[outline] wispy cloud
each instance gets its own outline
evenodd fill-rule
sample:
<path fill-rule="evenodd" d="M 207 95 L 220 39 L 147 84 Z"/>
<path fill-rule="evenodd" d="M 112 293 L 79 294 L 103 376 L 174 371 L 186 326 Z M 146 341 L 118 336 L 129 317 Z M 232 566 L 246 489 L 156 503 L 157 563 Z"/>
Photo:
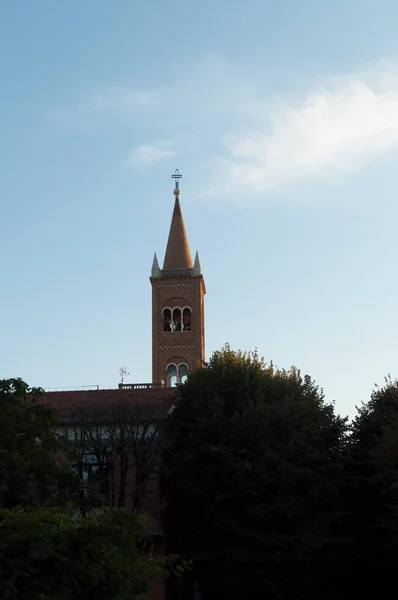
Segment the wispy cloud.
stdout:
<path fill-rule="evenodd" d="M 394 66 L 387 69 L 376 65 L 372 71 L 324 78 L 321 86 L 315 82 L 304 89 L 289 90 L 277 95 L 275 81 L 271 93 L 266 75 L 247 69 L 236 70 L 216 59 L 167 86 L 151 89 L 115 87 L 103 91 L 82 104 L 76 112 L 84 124 L 108 121 L 127 130 L 130 122 L 135 146 L 125 162 L 133 167 L 149 167 L 175 156 L 177 146 L 195 169 L 206 170 L 209 193 L 241 193 L 242 187 L 252 192 L 277 191 L 302 181 L 320 178 L 329 181 L 339 179 L 354 171 L 362 169 L 373 159 L 398 148 L 398 69 Z M 181 135 L 188 136 L 191 142 L 183 147 L 176 141 Z M 154 131 L 164 141 L 151 142 Z"/>
<path fill-rule="evenodd" d="M 134 148 L 129 154 L 125 162 L 129 166 L 134 168 L 145 167 L 151 167 L 159 163 L 169 159 L 177 155 L 177 153 L 168 142 L 162 141 L 158 141 L 152 143 L 142 144 Z"/>
<path fill-rule="evenodd" d="M 224 172 L 224 180 L 233 186 L 250 186 L 253 190 L 275 189 L 285 185 L 290 181 L 316 176 L 332 179 L 365 166 L 367 162 L 378 155 L 398 146 L 398 77 L 390 75 L 371 85 L 359 77 L 345 78 L 329 87 L 306 95 L 302 102 L 269 110 L 269 125 L 258 124 L 257 128 L 229 133 L 225 139 L 225 156 L 220 158 Z"/>

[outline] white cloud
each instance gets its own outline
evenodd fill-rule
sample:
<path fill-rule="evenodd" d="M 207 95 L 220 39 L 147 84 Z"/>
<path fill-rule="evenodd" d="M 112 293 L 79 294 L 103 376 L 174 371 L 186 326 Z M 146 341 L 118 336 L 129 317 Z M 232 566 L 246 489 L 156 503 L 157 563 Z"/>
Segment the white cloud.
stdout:
<path fill-rule="evenodd" d="M 177 155 L 177 153 L 168 142 L 158 141 L 152 143 L 139 145 L 131 151 L 125 162 L 129 166 L 136 168 L 143 167 L 151 167 L 159 163 L 169 159 Z"/>
<path fill-rule="evenodd" d="M 265 125 L 259 121 L 256 127 L 231 133 L 225 137 L 225 156 L 220 157 L 224 182 L 237 187 L 243 186 L 259 191 L 269 188 L 278 189 L 290 181 L 317 176 L 331 179 L 361 168 L 370 160 L 380 154 L 398 146 L 398 77 L 385 75 L 372 85 L 359 77 L 344 78 L 333 86 L 306 95 L 302 102 L 268 110 L 270 123 Z"/>
<path fill-rule="evenodd" d="M 135 168 L 153 166 L 177 155 L 175 149 L 179 148 L 187 163 L 192 165 L 191 171 L 206 172 L 207 193 L 221 195 L 241 194 L 243 188 L 251 192 L 277 191 L 299 182 L 319 178 L 329 181 L 338 180 L 352 172 L 364 168 L 371 161 L 387 152 L 398 148 L 398 68 L 394 65 L 377 65 L 368 72 L 324 78 L 322 88 L 315 83 L 306 89 L 286 89 L 277 96 L 275 78 L 271 87 L 266 72 L 245 68 L 235 69 L 218 60 L 211 60 L 206 64 L 191 70 L 166 86 L 151 89 L 112 87 L 84 102 L 74 111 L 75 118 L 85 126 L 120 127 L 126 132 L 130 125 L 135 145 L 125 162 Z M 162 141 L 147 142 L 156 130 Z M 190 139 L 189 143 L 181 143 L 182 136 Z M 74 112 L 68 111 L 68 120 Z M 278 81 L 285 80 L 280 74 Z"/>

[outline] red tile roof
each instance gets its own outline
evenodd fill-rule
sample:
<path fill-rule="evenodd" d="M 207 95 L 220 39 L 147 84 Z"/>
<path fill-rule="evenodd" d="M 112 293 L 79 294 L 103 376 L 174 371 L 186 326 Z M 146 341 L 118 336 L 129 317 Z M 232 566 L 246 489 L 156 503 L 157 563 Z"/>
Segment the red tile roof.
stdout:
<path fill-rule="evenodd" d="M 106 411 L 111 408 L 122 407 L 126 407 L 139 404 L 148 406 L 152 408 L 167 408 L 172 406 L 176 393 L 176 388 L 165 388 L 135 389 L 109 389 L 87 390 L 61 391 L 45 392 L 42 402 L 47 405 L 55 409 L 61 418 L 67 418 L 77 414 L 83 410 L 97 412 L 102 410 Z"/>

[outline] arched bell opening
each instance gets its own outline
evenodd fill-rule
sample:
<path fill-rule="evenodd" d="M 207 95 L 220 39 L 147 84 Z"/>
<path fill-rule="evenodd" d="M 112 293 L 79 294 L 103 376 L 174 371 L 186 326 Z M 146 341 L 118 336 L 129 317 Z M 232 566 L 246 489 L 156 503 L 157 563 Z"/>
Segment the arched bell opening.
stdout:
<path fill-rule="evenodd" d="M 172 330 L 172 316 L 171 311 L 169 308 L 165 308 L 164 310 L 163 308 L 163 331 L 166 332 L 171 332 Z"/>
<path fill-rule="evenodd" d="M 186 307 L 183 310 L 183 331 L 191 331 L 192 329 L 192 312 L 190 308 Z"/>
<path fill-rule="evenodd" d="M 173 331 L 179 332 L 182 330 L 182 326 L 181 309 L 179 308 L 174 308 L 173 311 L 173 322 L 172 327 L 173 325 Z"/>

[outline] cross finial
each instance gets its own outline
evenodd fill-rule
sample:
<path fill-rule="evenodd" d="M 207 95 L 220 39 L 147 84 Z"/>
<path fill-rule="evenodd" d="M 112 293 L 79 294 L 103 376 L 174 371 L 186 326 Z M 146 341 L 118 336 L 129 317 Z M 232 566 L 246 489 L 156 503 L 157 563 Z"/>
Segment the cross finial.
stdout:
<path fill-rule="evenodd" d="M 180 174 L 178 169 L 176 169 L 174 174 L 170 176 L 175 180 L 175 191 L 179 190 L 179 179 L 183 178 L 182 174 Z M 178 195 L 177 193 L 176 195 Z"/>

